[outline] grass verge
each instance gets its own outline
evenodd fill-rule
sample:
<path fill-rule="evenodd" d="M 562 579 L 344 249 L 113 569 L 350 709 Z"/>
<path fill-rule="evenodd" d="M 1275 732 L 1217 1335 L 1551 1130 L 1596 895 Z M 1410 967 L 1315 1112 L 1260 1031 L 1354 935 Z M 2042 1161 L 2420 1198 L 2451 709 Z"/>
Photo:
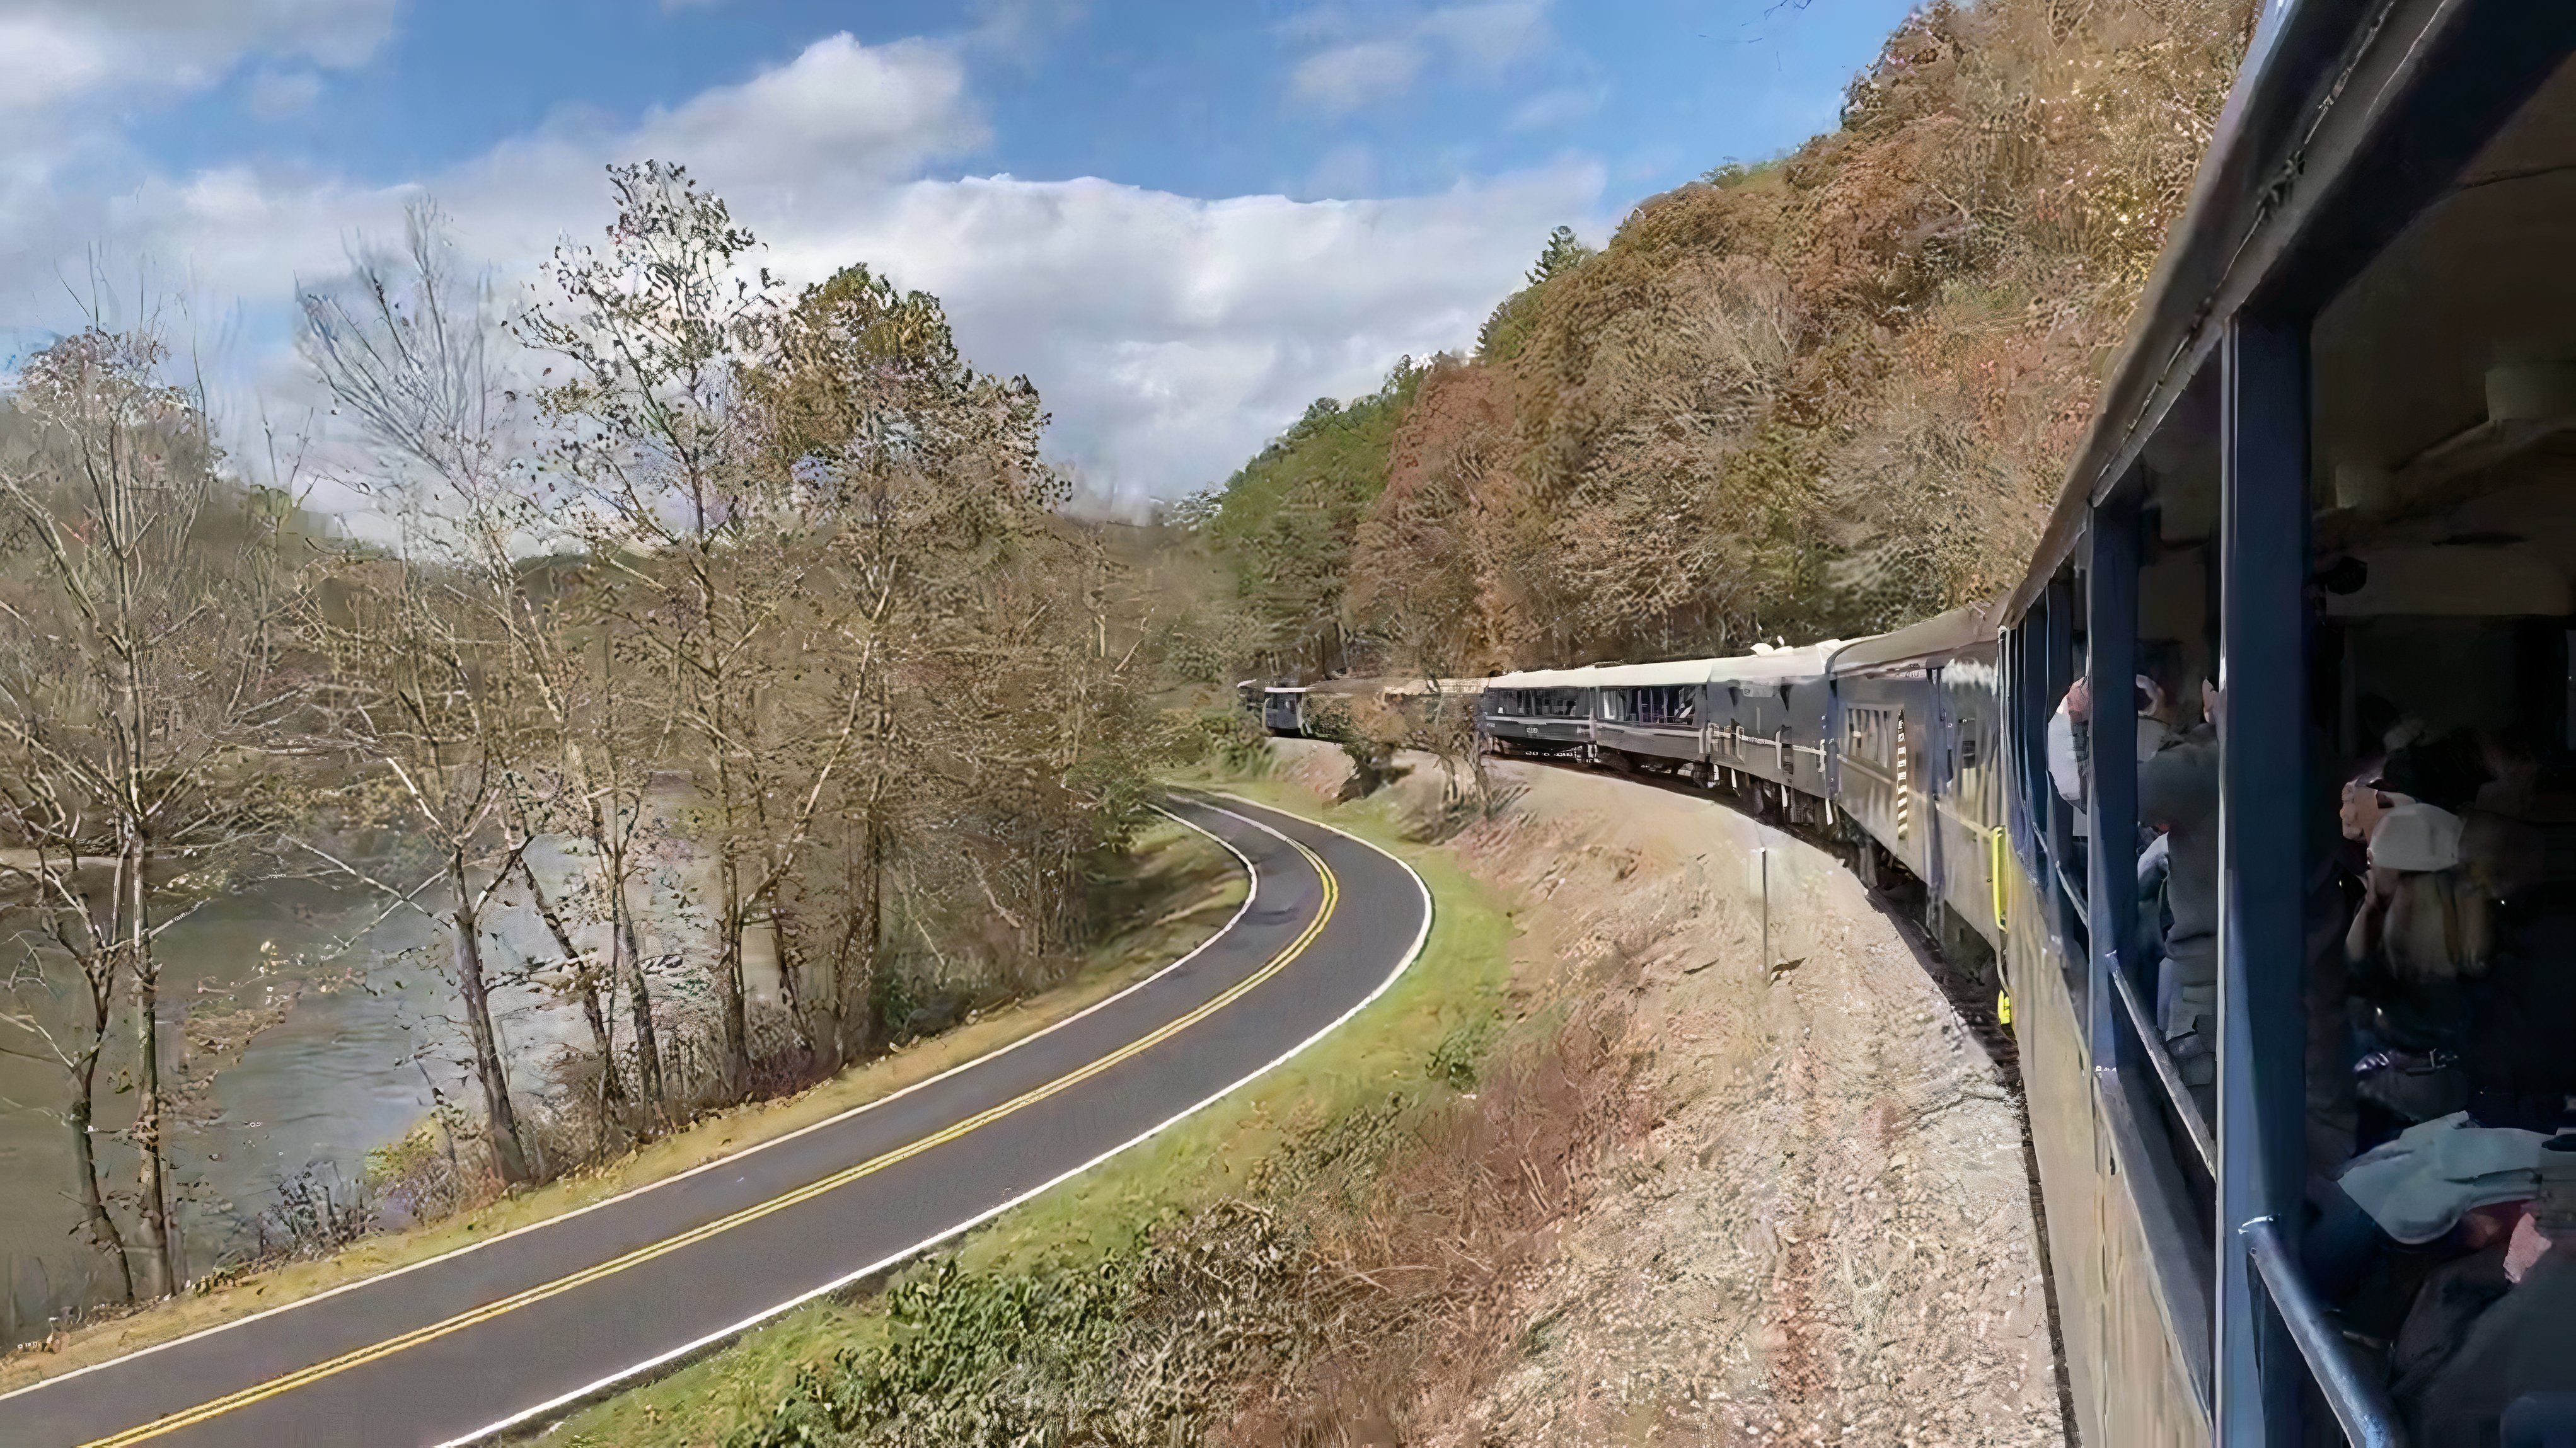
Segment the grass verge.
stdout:
<path fill-rule="evenodd" d="M 1453 1090 L 1436 1045 L 1489 1038 L 1503 1014 L 1513 924 L 1499 900 L 1442 853 L 1405 842 L 1387 806 L 1375 803 L 1323 810 L 1289 784 L 1227 780 L 1224 785 L 1258 801 L 1326 820 L 1396 852 L 1422 874 L 1435 899 L 1435 923 L 1421 958 L 1384 996 L 1337 1032 L 1261 1080 L 1147 1143 L 1004 1217 L 905 1276 L 913 1281 L 941 1271 L 1044 1282 L 1129 1251 L 1158 1227 L 1247 1193 L 1265 1164 L 1342 1123 L 1390 1119 L 1421 1099 Z M 737 1430 L 765 1423 L 805 1374 L 822 1371 L 843 1354 L 883 1340 L 891 1329 L 878 1301 L 817 1303 L 685 1369 L 600 1404 L 547 1437 L 548 1442 L 594 1448 L 671 1448 L 722 1443 Z"/>
<path fill-rule="evenodd" d="M 1106 884 L 1109 911 L 1133 923 L 1095 945 L 1063 984 L 838 1075 L 802 1092 L 719 1112 L 610 1161 L 432 1223 L 373 1236 L 328 1257 L 291 1262 L 232 1280 L 216 1290 L 175 1298 L 71 1330 L 52 1346 L 30 1345 L 0 1358 L 0 1392 L 12 1391 L 54 1376 L 274 1308 L 517 1230 L 671 1176 L 848 1111 L 1011 1043 L 1071 1014 L 1202 943 L 1227 921 L 1244 898 L 1246 882 L 1231 854 L 1196 831 L 1166 822 L 1141 833 L 1120 877 Z"/>

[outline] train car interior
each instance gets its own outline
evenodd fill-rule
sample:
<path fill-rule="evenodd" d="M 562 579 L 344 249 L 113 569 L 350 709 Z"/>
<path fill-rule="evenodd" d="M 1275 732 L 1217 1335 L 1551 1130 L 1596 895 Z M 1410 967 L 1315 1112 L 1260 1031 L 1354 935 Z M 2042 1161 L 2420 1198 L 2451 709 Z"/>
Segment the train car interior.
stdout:
<path fill-rule="evenodd" d="M 2027 743 L 2013 761 L 2017 843 L 2046 895 L 2068 996 L 2147 1237 L 2161 1313 L 2224 1440 L 2576 1444 L 2576 668 L 2576 70 L 2563 65 L 2442 184 L 2417 194 L 2342 271 L 2248 307 L 2174 395 L 2122 474 L 2091 501 L 2088 529 L 2006 643 L 2007 692 Z"/>

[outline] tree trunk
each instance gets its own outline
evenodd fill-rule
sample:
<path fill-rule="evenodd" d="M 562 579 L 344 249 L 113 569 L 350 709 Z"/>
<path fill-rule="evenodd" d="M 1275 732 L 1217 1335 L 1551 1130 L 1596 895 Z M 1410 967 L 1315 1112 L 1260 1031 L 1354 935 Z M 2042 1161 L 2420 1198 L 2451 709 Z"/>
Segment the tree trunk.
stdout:
<path fill-rule="evenodd" d="M 614 1053 L 613 1039 L 599 989 L 598 979 L 573 941 L 568 927 L 523 854 L 519 862 L 521 873 L 530 890 L 533 903 L 572 976 L 601 1067 L 600 1099 L 603 1113 L 623 1103 L 625 1095 Z M 614 990 L 614 975 L 609 982 Z"/>
<path fill-rule="evenodd" d="M 720 862 L 720 954 L 718 981 L 723 1017 L 722 1026 L 727 1094 L 738 1097 L 747 1088 L 750 1080 L 744 954 L 745 922 L 738 867 L 729 839 Z"/>
<path fill-rule="evenodd" d="M 144 912 L 144 873 L 149 856 L 140 833 L 129 824 L 125 865 L 127 947 L 136 990 L 136 1113 L 131 1135 L 138 1153 L 138 1238 L 143 1261 L 139 1290 L 146 1298 L 160 1298 L 174 1291 L 180 1277 L 168 1206 L 164 1152 L 158 1021 L 157 972 Z"/>
<path fill-rule="evenodd" d="M 817 1026 L 803 976 L 808 967 L 801 953 L 801 946 L 792 938 L 787 908 L 776 894 L 766 897 L 762 914 L 771 938 L 773 952 L 779 974 L 783 1003 L 793 1026 L 799 1034 L 810 1061 L 818 1052 L 815 1040 Z"/>
<path fill-rule="evenodd" d="M 879 1049 L 884 1034 L 877 1010 L 879 977 L 883 955 L 884 830 L 873 810 L 863 826 L 863 841 L 861 915 L 858 938 L 862 947 L 856 980 L 854 1008 L 858 1023 L 857 1052 L 864 1057 Z"/>
<path fill-rule="evenodd" d="M 636 1043 L 639 1096 L 649 1116 L 659 1117 L 666 1100 L 663 1073 L 639 933 L 626 894 L 626 882 L 621 869 L 610 880 L 615 933 L 612 948 L 623 961 Z"/>
<path fill-rule="evenodd" d="M 93 1134 L 97 1070 L 106 1020 L 100 1020 L 101 1033 L 93 1035 L 93 1043 L 74 1072 L 74 1090 L 67 1115 L 72 1138 L 84 1228 L 91 1241 L 115 1263 L 124 1300 L 133 1301 L 136 1290 L 133 1269 L 124 1240 L 107 1208 L 99 1177 Z"/>
<path fill-rule="evenodd" d="M 455 899 L 452 927 L 453 959 L 475 1059 L 476 1073 L 486 1109 L 487 1127 L 503 1182 L 516 1185 L 530 1177 L 491 1017 L 477 921 L 463 855 L 451 855 L 449 872 Z"/>

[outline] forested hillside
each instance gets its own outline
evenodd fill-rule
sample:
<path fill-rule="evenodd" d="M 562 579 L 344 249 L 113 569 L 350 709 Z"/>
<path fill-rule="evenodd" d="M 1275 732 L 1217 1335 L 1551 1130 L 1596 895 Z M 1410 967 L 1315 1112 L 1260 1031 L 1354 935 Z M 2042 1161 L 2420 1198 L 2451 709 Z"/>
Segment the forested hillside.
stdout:
<path fill-rule="evenodd" d="M 1379 392 L 1346 405 L 1324 399 L 1189 515 L 1231 570 L 1247 613 L 1247 664 L 1285 672 L 1384 667 L 1442 672 L 1731 650 L 1777 634 L 1798 638 L 1885 628 L 2008 587 L 2034 539 L 2163 239 L 2179 213 L 2251 29 L 2248 0 L 1988 0 L 1930 6 L 1901 28 L 1847 94 L 1840 127 L 1774 162 L 1718 165 L 1705 179 L 1641 203 L 1597 255 L 1563 231 L 1549 240 L 1526 288 L 1501 302 L 1469 355 L 1403 362 Z"/>

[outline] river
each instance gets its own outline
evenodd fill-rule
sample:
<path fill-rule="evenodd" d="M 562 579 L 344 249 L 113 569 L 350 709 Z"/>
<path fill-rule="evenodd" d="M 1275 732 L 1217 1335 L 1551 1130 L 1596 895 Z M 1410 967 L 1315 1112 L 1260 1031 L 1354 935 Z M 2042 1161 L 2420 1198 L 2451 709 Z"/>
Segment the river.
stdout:
<path fill-rule="evenodd" d="M 190 1003 L 259 982 L 262 959 L 289 962 L 268 978 L 303 983 L 358 967 L 356 982 L 335 990 L 302 988 L 285 1015 L 217 1074 L 195 1121 L 174 1128 L 172 1146 L 183 1244 L 192 1272 L 202 1272 L 242 1249 L 244 1223 L 274 1202 L 279 1181 L 317 1164 L 345 1187 L 360 1180 L 368 1152 L 402 1137 L 433 1110 L 433 1088 L 480 1116 L 480 1106 L 459 1065 L 465 1051 L 440 926 L 407 908 L 384 920 L 335 961 L 318 957 L 381 913 L 383 897 L 360 888 L 291 880 L 212 902 L 169 930 L 160 948 L 165 1041 Z M 86 1299 L 112 1295 L 112 1268 L 79 1238 L 72 1157 L 57 1111 L 65 1098 L 62 1074 L 46 1063 L 0 1056 L 0 1252 L 5 1254 L 0 1333 L 15 1341 L 42 1335 L 47 1318 Z M 516 1092 L 532 1102 L 545 1090 L 545 1066 L 561 1044 L 589 1045 L 578 1008 L 532 986 L 503 986 L 493 1000 Z M 535 912 L 523 904 L 491 912 L 487 958 L 492 972 L 557 953 Z M 101 1136 L 108 1189 L 132 1188 L 133 1154 Z M 660 950 L 672 918 L 660 910 L 648 916 L 647 950 Z M 537 863 L 550 880 L 569 873 L 574 861 L 549 851 Z M 120 1098 L 102 1101 L 102 1120 L 130 1120 Z M 774 982 L 756 979 L 756 995 L 771 995 Z"/>

